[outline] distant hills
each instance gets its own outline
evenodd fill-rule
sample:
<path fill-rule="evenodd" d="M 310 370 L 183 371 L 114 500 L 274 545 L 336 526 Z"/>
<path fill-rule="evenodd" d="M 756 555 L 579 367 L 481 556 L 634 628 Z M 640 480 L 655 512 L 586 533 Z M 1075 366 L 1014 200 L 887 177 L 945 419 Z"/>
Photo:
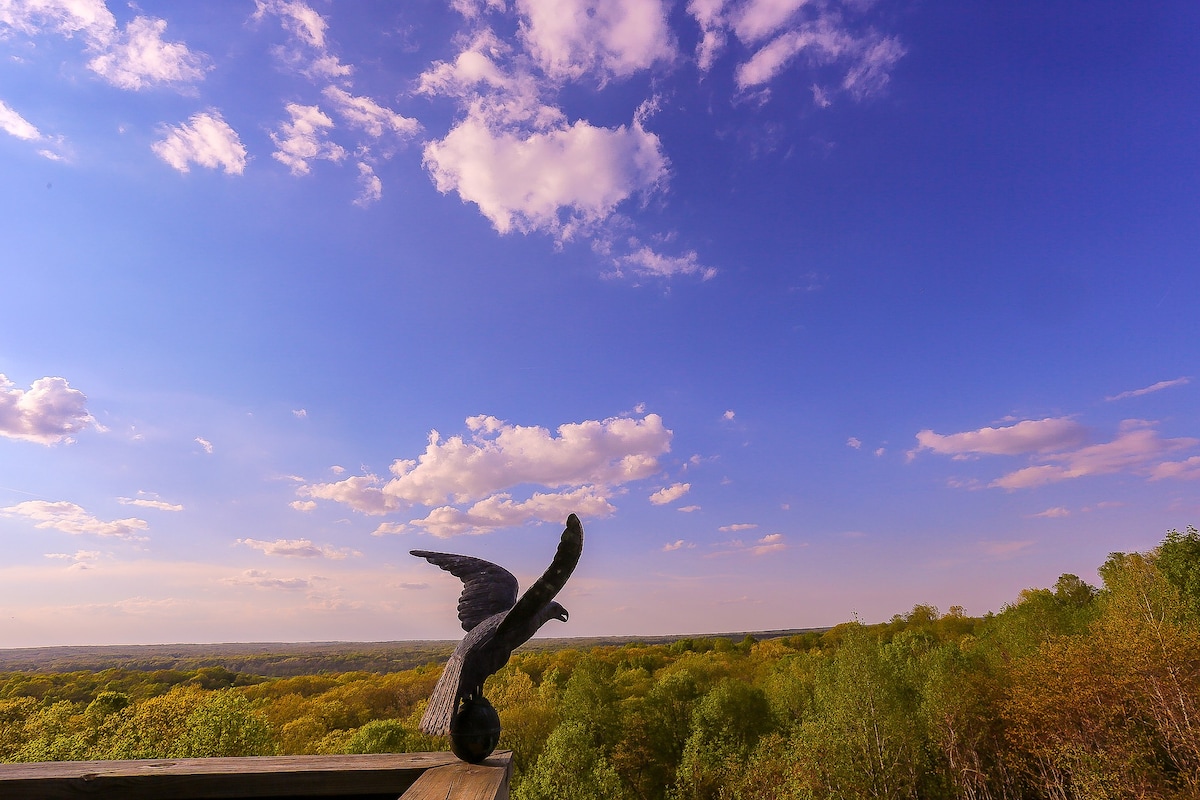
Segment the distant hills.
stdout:
<path fill-rule="evenodd" d="M 426 664 L 443 662 L 456 646 L 458 640 L 419 640 L 415 641 L 369 642 L 249 643 L 76 646 L 0 649 L 0 672 L 27 672 L 50 673 L 102 670 L 116 668 L 141 671 L 186 670 L 217 666 L 237 672 L 276 677 L 355 671 L 382 673 L 402 671 Z M 630 643 L 665 644 L 684 639 L 723 638 L 739 641 L 749 635 L 760 640 L 824 631 L 827 627 L 768 631 L 658 636 L 627 636 L 533 639 L 521 650 L 589 649 L 602 646 L 622 646 Z"/>

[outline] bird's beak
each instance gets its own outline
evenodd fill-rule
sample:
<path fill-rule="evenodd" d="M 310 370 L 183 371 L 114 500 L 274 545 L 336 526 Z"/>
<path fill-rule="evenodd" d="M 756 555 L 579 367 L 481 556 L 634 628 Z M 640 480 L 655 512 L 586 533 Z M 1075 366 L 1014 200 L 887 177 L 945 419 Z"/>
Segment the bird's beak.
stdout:
<path fill-rule="evenodd" d="M 556 620 L 557 619 L 564 623 L 568 621 L 569 616 L 568 612 L 564 609 L 560 614 L 556 616 Z"/>

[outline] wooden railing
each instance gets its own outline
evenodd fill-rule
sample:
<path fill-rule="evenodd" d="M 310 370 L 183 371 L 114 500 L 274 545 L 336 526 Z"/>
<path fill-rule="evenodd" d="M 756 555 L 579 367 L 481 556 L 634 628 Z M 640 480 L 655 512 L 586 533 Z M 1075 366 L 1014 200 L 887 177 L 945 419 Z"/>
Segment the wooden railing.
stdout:
<path fill-rule="evenodd" d="M 447 752 L 334 756 L 303 756 L 55 762 L 0 764 L 0 797 L 4 800 L 77 800 L 81 798 L 102 798 L 106 800 L 227 800 L 257 798 L 326 798 L 330 800 L 450 800 L 507 800 L 512 767 L 510 751 L 498 751 L 480 765 L 468 765 Z"/>

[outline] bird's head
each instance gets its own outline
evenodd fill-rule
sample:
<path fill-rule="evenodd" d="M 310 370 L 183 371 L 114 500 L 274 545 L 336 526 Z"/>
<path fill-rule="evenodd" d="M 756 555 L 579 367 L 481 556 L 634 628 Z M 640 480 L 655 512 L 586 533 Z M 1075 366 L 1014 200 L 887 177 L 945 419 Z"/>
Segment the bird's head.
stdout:
<path fill-rule="evenodd" d="M 569 617 L 567 610 L 557 602 L 551 602 L 548 607 L 548 611 L 550 612 L 548 619 L 556 619 L 562 622 L 567 622 Z"/>

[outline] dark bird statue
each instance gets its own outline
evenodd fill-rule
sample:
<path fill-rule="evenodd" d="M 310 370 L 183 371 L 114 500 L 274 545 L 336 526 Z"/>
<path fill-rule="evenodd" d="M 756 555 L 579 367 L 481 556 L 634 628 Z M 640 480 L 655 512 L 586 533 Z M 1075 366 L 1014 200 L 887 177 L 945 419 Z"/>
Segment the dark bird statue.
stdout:
<path fill-rule="evenodd" d="M 506 664 L 513 650 L 531 638 L 550 618 L 567 622 L 568 611 L 553 599 L 563 587 L 579 560 L 583 544 L 583 529 L 576 515 L 571 513 L 552 562 L 543 575 L 518 599 L 518 582 L 511 573 L 496 564 L 469 556 L 414 550 L 410 554 L 424 559 L 459 578 L 464 584 L 458 605 L 458 617 L 467 634 L 449 658 L 420 723 L 420 729 L 429 736 L 450 734 L 451 721 L 461 701 L 470 698 L 481 699 L 484 680 Z"/>

